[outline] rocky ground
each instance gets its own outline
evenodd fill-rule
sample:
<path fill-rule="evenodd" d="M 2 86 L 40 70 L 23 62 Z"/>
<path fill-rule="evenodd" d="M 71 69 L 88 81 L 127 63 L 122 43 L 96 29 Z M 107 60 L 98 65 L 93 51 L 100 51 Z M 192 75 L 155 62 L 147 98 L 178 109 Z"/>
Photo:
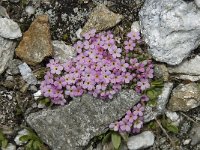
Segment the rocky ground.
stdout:
<path fill-rule="evenodd" d="M 66 150 L 80 150 L 84 149 L 91 150 L 113 150 L 112 144 L 101 145 L 101 135 L 106 132 L 110 123 L 122 117 L 131 106 L 139 101 L 139 96 L 131 90 L 123 90 L 109 103 L 105 103 L 90 96 L 86 95 L 79 98 L 74 98 L 69 105 L 63 106 L 49 106 L 49 102 L 41 98 L 40 84 L 44 77 L 46 70 L 46 65 L 50 58 L 56 58 L 62 61 L 76 56 L 75 50 L 71 45 L 80 38 L 80 33 L 95 28 L 99 31 L 103 31 L 110 29 L 116 34 L 125 33 L 129 31 L 141 31 L 144 40 L 148 46 L 144 46 L 145 50 L 152 56 L 155 65 L 154 70 L 156 79 L 164 81 L 163 86 L 153 105 L 146 105 L 144 119 L 145 124 L 140 134 L 130 136 L 126 142 L 121 145 L 120 149 L 125 150 L 129 149 L 168 150 L 178 149 L 189 150 L 200 150 L 200 59 L 199 55 L 200 19 L 200 4 L 199 0 L 101 0 L 0 0 L 0 145 L 2 150 L 22 150 L 27 149 L 34 150 L 38 149 L 26 145 L 34 145 L 30 142 L 36 142 L 35 146 L 42 144 L 39 149 Z M 26 135 L 30 136 L 19 140 L 22 135 Z M 134 101 L 132 98 L 133 94 L 135 97 Z M 8 148 L 3 148 L 5 144 Z"/>

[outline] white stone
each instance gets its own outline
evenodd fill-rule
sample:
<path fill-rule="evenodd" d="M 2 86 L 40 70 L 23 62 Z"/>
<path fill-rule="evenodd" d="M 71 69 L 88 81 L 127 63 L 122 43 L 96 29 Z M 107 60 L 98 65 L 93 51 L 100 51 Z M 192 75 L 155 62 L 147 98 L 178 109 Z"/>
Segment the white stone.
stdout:
<path fill-rule="evenodd" d="M 16 150 L 16 145 L 11 144 L 13 143 L 8 143 L 7 147 L 5 148 L 0 148 L 3 150 Z"/>
<path fill-rule="evenodd" d="M 200 9 L 200 0 L 194 0 L 194 1 L 198 8 L 199 7 Z"/>
<path fill-rule="evenodd" d="M 135 150 L 147 148 L 153 145 L 154 143 L 155 136 L 154 136 L 153 132 L 149 131 L 146 131 L 142 132 L 142 133 L 135 136 L 130 137 L 128 140 L 127 145 L 129 150 Z"/>
<path fill-rule="evenodd" d="M 25 9 L 25 10 L 28 15 L 29 16 L 33 15 L 35 12 L 35 8 L 32 6 L 27 6 Z"/>
<path fill-rule="evenodd" d="M 78 39 L 82 39 L 81 32 L 82 32 L 82 28 L 80 28 L 76 31 L 76 35 Z"/>
<path fill-rule="evenodd" d="M 174 112 L 167 110 L 165 113 L 167 117 L 171 120 L 173 125 L 178 126 L 179 126 L 180 123 L 182 119 L 181 115 L 180 117 L 176 112 Z"/>
<path fill-rule="evenodd" d="M 37 91 L 37 92 L 33 94 L 34 96 L 35 101 L 36 100 L 42 96 L 41 90 Z"/>
<path fill-rule="evenodd" d="M 23 78 L 28 84 L 32 84 L 36 85 L 37 84 L 37 80 L 32 71 L 30 67 L 25 63 L 22 64 L 18 66 L 18 67 Z"/>
<path fill-rule="evenodd" d="M 181 63 L 183 59 L 187 58 L 191 51 L 195 49 L 199 46 L 200 40 L 200 11 L 196 6 L 194 2 L 188 3 L 182 0 L 146 0 L 139 14 L 140 14 L 141 28 L 143 36 L 146 42 L 149 46 L 148 52 L 158 61 L 164 62 L 171 65 L 176 65 Z"/>
<path fill-rule="evenodd" d="M 56 59 L 60 60 L 61 63 L 64 63 L 65 61 L 70 59 L 76 56 L 76 52 L 74 48 L 72 46 L 68 45 L 66 45 L 63 41 L 59 41 L 55 40 L 56 41 L 53 41 L 54 57 Z"/>
<path fill-rule="evenodd" d="M 4 38 L 13 39 L 15 39 L 21 37 L 22 35 L 21 31 L 17 23 L 10 19 L 6 18 L 0 18 L 0 36 Z"/>
<path fill-rule="evenodd" d="M 8 66 L 8 63 L 13 59 L 15 47 L 16 46 L 15 42 L 12 41 L 8 39 L 2 38 L 0 35 L 0 73 L 1 75 Z"/>
<path fill-rule="evenodd" d="M 165 113 L 168 118 L 172 121 L 177 121 L 179 119 L 179 115 L 175 112 L 170 111 L 166 111 Z"/>
<path fill-rule="evenodd" d="M 188 145 L 191 141 L 191 139 L 187 139 L 183 141 L 183 145 Z"/>
<path fill-rule="evenodd" d="M 27 129 L 22 129 L 24 130 L 19 131 L 17 136 L 16 136 L 14 140 L 17 145 L 22 145 L 26 143 L 27 142 L 23 142 L 19 140 L 21 136 L 22 137 L 24 135 L 28 135 L 28 133 L 29 133 Z"/>
<path fill-rule="evenodd" d="M 139 21 L 136 21 L 132 23 L 131 27 L 131 31 L 138 32 L 140 32 L 140 26 Z"/>

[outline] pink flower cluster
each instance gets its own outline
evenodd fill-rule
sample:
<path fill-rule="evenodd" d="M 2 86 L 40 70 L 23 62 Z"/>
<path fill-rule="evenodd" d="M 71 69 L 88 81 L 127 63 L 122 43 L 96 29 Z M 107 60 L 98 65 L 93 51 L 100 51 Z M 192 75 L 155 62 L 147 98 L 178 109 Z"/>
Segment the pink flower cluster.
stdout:
<path fill-rule="evenodd" d="M 143 118 L 144 112 L 144 102 L 148 101 L 150 99 L 145 95 L 144 94 L 141 98 L 141 103 L 139 103 L 132 108 L 131 110 L 127 111 L 125 116 L 121 119 L 120 120 L 115 122 L 116 123 L 111 123 L 109 126 L 110 129 L 115 131 L 118 132 L 135 133 L 139 133 L 142 127 L 143 127 L 144 117 Z"/>
<path fill-rule="evenodd" d="M 41 90 L 44 96 L 50 98 L 53 103 L 63 105 L 66 101 L 67 96 L 73 97 L 80 96 L 84 93 L 89 93 L 95 97 L 99 97 L 103 99 L 107 98 L 112 99 L 114 95 L 122 89 L 122 85 L 127 84 L 135 85 L 135 90 L 140 93 L 150 87 L 149 83 L 149 79 L 153 78 L 153 66 L 151 60 L 140 61 L 136 58 L 129 57 L 129 53 L 133 53 L 135 48 L 140 40 L 140 33 L 131 32 L 127 34 L 127 40 L 125 41 L 123 46 L 116 42 L 114 35 L 109 31 L 96 34 L 96 30 L 92 30 L 83 35 L 84 40 L 75 42 L 74 47 L 78 54 L 75 58 L 69 60 L 62 64 L 57 60 L 52 59 L 47 66 L 49 69 L 45 76 L 45 80 L 41 84 Z"/>

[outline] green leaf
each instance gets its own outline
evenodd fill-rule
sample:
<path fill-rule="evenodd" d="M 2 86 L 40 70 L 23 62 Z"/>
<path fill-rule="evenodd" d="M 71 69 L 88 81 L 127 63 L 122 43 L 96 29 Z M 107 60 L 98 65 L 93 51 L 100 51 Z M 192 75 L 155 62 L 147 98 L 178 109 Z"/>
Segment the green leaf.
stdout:
<path fill-rule="evenodd" d="M 5 148 L 6 148 L 8 144 L 8 140 L 6 139 L 5 138 L 2 142 L 2 147 Z"/>
<path fill-rule="evenodd" d="M 180 131 L 179 130 L 177 126 L 170 124 L 168 124 L 166 128 L 168 131 L 176 134 Z"/>
<path fill-rule="evenodd" d="M 33 140 L 31 140 L 26 144 L 25 149 L 28 150 L 33 150 Z"/>
<path fill-rule="evenodd" d="M 108 132 L 104 137 L 102 141 L 103 146 L 104 145 L 108 142 L 109 142 L 111 136 L 111 132 Z"/>
<path fill-rule="evenodd" d="M 115 149 L 119 149 L 121 142 L 121 136 L 115 132 L 113 133 L 112 133 L 111 137 L 112 143 Z"/>
<path fill-rule="evenodd" d="M 165 118 L 164 116 L 161 121 L 162 126 L 168 131 L 173 133 L 177 134 L 179 131 L 178 127 L 174 125 L 166 119 Z"/>
<path fill-rule="evenodd" d="M 151 99 L 155 99 L 156 97 L 155 91 L 153 90 L 148 90 L 147 92 L 147 96 Z"/>
<path fill-rule="evenodd" d="M 22 142 L 26 142 L 30 140 L 31 140 L 31 139 L 30 135 L 24 135 L 22 136 L 18 139 Z"/>
<path fill-rule="evenodd" d="M 34 141 L 33 144 L 33 149 L 36 150 L 40 150 L 42 146 L 42 145 L 43 144 L 38 141 Z"/>
<path fill-rule="evenodd" d="M 129 135 L 126 133 L 122 133 L 124 132 L 120 133 L 120 135 L 125 142 L 129 141 L 128 140 Z"/>
<path fill-rule="evenodd" d="M 148 124 L 148 128 L 153 129 L 153 130 L 157 128 L 155 127 L 157 127 L 155 122 L 153 121 Z"/>

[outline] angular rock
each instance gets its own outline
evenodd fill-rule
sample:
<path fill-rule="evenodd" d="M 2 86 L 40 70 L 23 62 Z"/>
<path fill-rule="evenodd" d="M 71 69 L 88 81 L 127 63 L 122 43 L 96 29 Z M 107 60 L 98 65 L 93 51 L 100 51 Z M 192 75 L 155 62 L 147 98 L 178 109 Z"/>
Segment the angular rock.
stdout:
<path fill-rule="evenodd" d="M 37 84 L 37 80 L 35 76 L 34 76 L 30 67 L 25 63 L 24 63 L 20 65 L 19 64 L 19 69 L 23 79 L 29 84 L 35 84 L 33 85 Z"/>
<path fill-rule="evenodd" d="M 21 60 L 17 59 L 13 59 L 12 61 L 9 61 L 8 66 L 8 68 L 6 72 L 9 74 L 14 75 L 16 75 L 20 73 L 18 66 L 22 64 L 23 62 Z"/>
<path fill-rule="evenodd" d="M 8 16 L 6 9 L 2 6 L 0 6 L 0 18 L 3 17 L 9 18 L 9 14 Z"/>
<path fill-rule="evenodd" d="M 162 64 L 155 64 L 154 69 L 154 71 L 155 77 L 159 79 L 163 79 L 164 81 L 168 81 L 169 77 L 168 67 L 167 69 L 166 65 Z"/>
<path fill-rule="evenodd" d="M 200 56 L 197 55 L 197 56 L 189 60 L 186 60 L 179 65 L 172 67 L 168 67 L 170 73 L 182 74 L 191 75 L 200 75 Z"/>
<path fill-rule="evenodd" d="M 196 76 L 184 75 L 175 75 L 174 77 L 177 79 L 186 80 L 193 81 L 191 82 L 199 81 L 200 80 L 200 76 Z M 172 77 L 173 77 L 174 76 L 172 76 Z"/>
<path fill-rule="evenodd" d="M 161 95 L 159 95 L 157 101 L 157 105 L 155 109 L 151 108 L 153 107 L 147 106 L 146 105 L 144 116 L 144 122 L 146 123 L 150 121 L 155 119 L 157 116 L 162 114 L 162 112 L 163 114 L 166 108 L 166 105 L 168 102 L 171 91 L 173 87 L 173 83 L 165 83 L 163 88 L 162 91 Z"/>
<path fill-rule="evenodd" d="M 196 6 L 194 2 L 187 3 L 182 0 L 146 0 L 140 12 L 140 19 L 142 28 L 142 32 L 146 42 L 150 47 L 147 51 L 158 61 L 164 62 L 171 65 L 176 65 L 182 62 L 182 60 L 188 56 L 190 52 L 198 47 L 200 40 L 200 11 Z"/>
<path fill-rule="evenodd" d="M 122 20 L 123 16 L 119 14 L 116 14 L 108 9 L 105 5 L 100 4 L 100 5 L 97 6 L 90 15 L 88 20 L 84 26 L 82 32 L 82 34 L 91 30 L 92 29 L 96 29 L 97 31 L 97 32 L 108 29 L 114 26 L 120 22 Z"/>
<path fill-rule="evenodd" d="M 54 51 L 54 58 L 60 60 L 60 62 L 64 63 L 65 61 L 70 59 L 76 56 L 76 52 L 74 48 L 72 46 L 68 45 L 67 45 L 62 41 L 58 41 L 56 40 L 52 42 Z"/>
<path fill-rule="evenodd" d="M 181 122 L 182 118 L 178 113 L 167 110 L 166 112 L 165 110 L 165 114 L 172 122 L 171 123 L 176 126 L 179 126 L 180 122 Z"/>
<path fill-rule="evenodd" d="M 7 147 L 6 148 L 2 148 L 2 150 L 16 150 L 16 145 L 11 144 L 13 143 L 8 143 Z"/>
<path fill-rule="evenodd" d="M 8 39 L 3 39 L 5 38 L 0 37 L 0 73 L 1 75 L 8 66 L 8 63 L 13 59 L 15 46 L 16 46 L 15 42 L 12 41 Z"/>
<path fill-rule="evenodd" d="M 200 0 L 194 0 L 194 1 L 198 8 L 199 7 L 200 9 Z"/>
<path fill-rule="evenodd" d="M 132 23 L 131 27 L 131 31 L 138 32 L 140 32 L 140 26 L 139 21 L 136 21 Z"/>
<path fill-rule="evenodd" d="M 29 28 L 28 31 L 25 32 L 22 40 L 16 50 L 16 55 L 30 65 L 35 65 L 41 62 L 45 57 L 52 56 L 53 52 L 51 41 L 50 31 L 49 26 L 48 20 L 48 16 L 44 15 L 40 15 L 42 16 L 38 16 L 33 22 Z"/>
<path fill-rule="evenodd" d="M 140 96 L 139 96 L 132 90 L 123 90 L 115 97 L 114 97 L 112 101 L 103 101 L 99 99 L 95 98 L 90 95 L 86 94 L 81 97 L 76 99 L 69 103 L 69 105 L 52 110 L 44 110 L 34 113 L 30 114 L 26 119 L 28 123 L 37 133 L 45 143 L 55 150 L 82 150 L 84 145 L 85 147 L 92 138 L 103 133 L 107 130 L 110 123 L 117 120 L 123 116 L 128 109 L 129 109 L 140 100 Z"/>
<path fill-rule="evenodd" d="M 185 112 L 191 109 L 199 106 L 200 104 L 200 86 L 196 83 L 190 83 L 185 85 L 183 84 L 179 84 L 173 91 L 170 99 L 168 105 L 168 109 L 172 111 L 183 111 Z"/>
<path fill-rule="evenodd" d="M 0 18 L 0 36 L 4 38 L 13 39 L 15 39 L 21 37 L 22 35 L 21 31 L 17 23 L 10 19 L 6 18 Z"/>
<path fill-rule="evenodd" d="M 190 132 L 190 138 L 192 139 L 191 144 L 191 145 L 195 145 L 199 143 L 200 143 L 200 126 L 197 126 L 197 125 L 193 127 Z"/>
<path fill-rule="evenodd" d="M 149 147 L 153 145 L 154 143 L 155 136 L 154 136 L 153 132 L 149 131 L 146 131 L 142 132 L 142 133 L 135 136 L 130 137 L 128 140 L 127 145 L 129 150 L 133 150 L 144 149 Z"/>

